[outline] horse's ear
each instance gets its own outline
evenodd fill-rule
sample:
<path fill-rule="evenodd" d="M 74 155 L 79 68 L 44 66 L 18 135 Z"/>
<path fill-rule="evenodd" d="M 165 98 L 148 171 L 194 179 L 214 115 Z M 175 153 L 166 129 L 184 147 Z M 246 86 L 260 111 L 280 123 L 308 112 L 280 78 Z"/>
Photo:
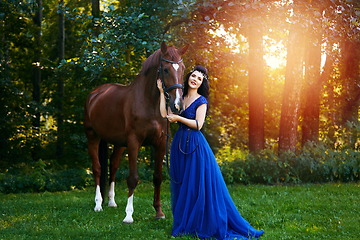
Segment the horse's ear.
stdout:
<path fill-rule="evenodd" d="M 161 46 L 161 51 L 163 54 L 164 56 L 167 52 L 167 46 L 165 42 L 166 41 L 162 41 Z"/>
<path fill-rule="evenodd" d="M 189 48 L 190 44 L 187 44 L 187 45 L 179 49 L 178 50 L 178 51 L 180 55 L 184 55 L 187 51 Z"/>

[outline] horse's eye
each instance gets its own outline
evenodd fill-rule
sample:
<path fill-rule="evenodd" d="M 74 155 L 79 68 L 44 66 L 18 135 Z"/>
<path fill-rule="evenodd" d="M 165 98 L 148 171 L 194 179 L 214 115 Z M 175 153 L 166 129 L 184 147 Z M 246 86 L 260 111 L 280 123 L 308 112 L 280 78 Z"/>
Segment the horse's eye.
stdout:
<path fill-rule="evenodd" d="M 164 69 L 164 71 L 166 74 L 170 74 L 169 73 L 168 69 Z"/>

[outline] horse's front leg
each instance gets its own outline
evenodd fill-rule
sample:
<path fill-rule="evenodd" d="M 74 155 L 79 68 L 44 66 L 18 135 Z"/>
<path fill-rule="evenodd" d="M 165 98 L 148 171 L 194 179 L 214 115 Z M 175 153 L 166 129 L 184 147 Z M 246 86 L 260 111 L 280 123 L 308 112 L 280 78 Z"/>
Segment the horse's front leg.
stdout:
<path fill-rule="evenodd" d="M 166 218 L 162 211 L 161 207 L 160 192 L 162 180 L 162 168 L 164 155 L 166 150 L 166 144 L 162 144 L 155 148 L 155 162 L 153 179 L 154 187 L 154 198 L 153 207 L 155 208 L 156 214 L 156 219 Z"/>
<path fill-rule="evenodd" d="M 95 206 L 94 211 L 101 211 L 102 209 L 102 201 L 103 201 L 100 190 L 100 184 L 101 168 L 98 155 L 99 145 L 100 140 L 95 140 L 89 139 L 88 142 L 88 152 L 92 160 L 92 169 L 94 177 L 95 183 Z"/>
<path fill-rule="evenodd" d="M 110 161 L 110 184 L 108 194 L 108 207 L 117 207 L 117 205 L 115 201 L 115 180 L 116 172 L 118 168 L 120 161 L 120 159 L 123 153 L 125 148 L 123 147 L 118 147 L 114 146 L 114 150 L 111 156 Z"/>
<path fill-rule="evenodd" d="M 134 209 L 133 206 L 133 194 L 138 182 L 137 163 L 137 157 L 139 149 L 141 145 L 140 141 L 135 136 L 128 138 L 128 147 L 129 171 L 129 175 L 127 179 L 128 191 L 128 200 L 125 212 L 126 212 L 126 216 L 124 220 L 123 219 L 123 223 L 129 224 L 133 223 L 133 217 L 132 217 Z"/>

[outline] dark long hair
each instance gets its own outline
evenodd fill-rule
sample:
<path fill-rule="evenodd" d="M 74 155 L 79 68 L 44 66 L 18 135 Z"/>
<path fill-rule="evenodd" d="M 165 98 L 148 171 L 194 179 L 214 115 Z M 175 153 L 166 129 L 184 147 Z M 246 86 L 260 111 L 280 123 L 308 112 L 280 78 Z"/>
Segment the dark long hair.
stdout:
<path fill-rule="evenodd" d="M 201 85 L 198 90 L 198 93 L 203 96 L 207 99 L 209 96 L 209 92 L 210 88 L 208 80 L 208 72 L 206 68 L 200 65 L 198 65 L 194 68 L 186 75 L 185 80 L 184 87 L 184 91 L 183 96 L 186 96 L 188 93 L 188 87 L 189 89 L 188 81 L 190 76 L 194 71 L 198 71 L 202 73 L 204 77 L 203 76 L 203 81 Z"/>

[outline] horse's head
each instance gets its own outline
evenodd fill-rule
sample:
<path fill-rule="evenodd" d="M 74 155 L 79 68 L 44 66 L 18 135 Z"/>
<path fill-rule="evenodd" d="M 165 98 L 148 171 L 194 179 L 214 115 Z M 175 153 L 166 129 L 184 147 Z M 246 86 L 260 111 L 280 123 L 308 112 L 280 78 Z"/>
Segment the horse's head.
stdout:
<path fill-rule="evenodd" d="M 162 80 L 165 94 L 169 99 L 169 103 L 171 110 L 174 114 L 180 114 L 184 109 L 184 105 L 182 96 L 183 94 L 183 78 L 185 67 L 182 60 L 181 55 L 185 54 L 189 47 L 189 44 L 177 50 L 174 46 L 167 46 L 164 40 L 161 45 L 161 51 L 162 55 L 160 61 L 160 68 L 159 68 L 161 80 Z"/>

